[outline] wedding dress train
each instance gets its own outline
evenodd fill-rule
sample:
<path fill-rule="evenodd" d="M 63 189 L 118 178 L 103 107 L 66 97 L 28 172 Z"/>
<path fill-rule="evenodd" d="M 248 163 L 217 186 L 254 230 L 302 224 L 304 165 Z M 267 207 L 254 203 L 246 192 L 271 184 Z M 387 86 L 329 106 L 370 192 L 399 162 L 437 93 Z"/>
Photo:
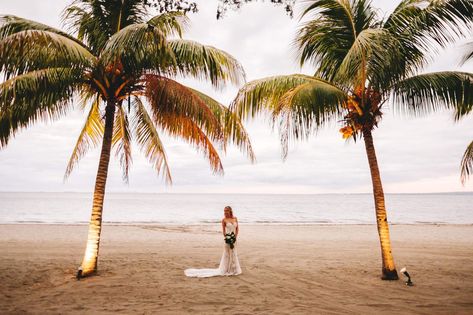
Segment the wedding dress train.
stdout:
<path fill-rule="evenodd" d="M 218 268 L 214 269 L 186 269 L 184 272 L 186 276 L 191 277 L 205 277 L 222 276 L 226 276 L 237 275 L 242 273 L 237 254 L 236 247 L 236 243 L 233 249 L 231 248 L 229 244 L 225 244 L 223 254 Z M 225 229 L 225 234 L 236 233 L 236 228 L 238 223 L 227 223 Z"/>

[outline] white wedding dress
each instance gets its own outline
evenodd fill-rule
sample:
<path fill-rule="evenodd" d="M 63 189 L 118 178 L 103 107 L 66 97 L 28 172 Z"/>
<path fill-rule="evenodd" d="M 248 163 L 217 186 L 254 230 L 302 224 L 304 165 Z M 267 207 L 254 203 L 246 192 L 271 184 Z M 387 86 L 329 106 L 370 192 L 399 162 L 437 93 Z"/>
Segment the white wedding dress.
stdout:
<path fill-rule="evenodd" d="M 237 254 L 236 247 L 236 243 L 233 249 L 230 248 L 230 245 L 225 243 L 224 248 L 223 254 L 221 259 L 219 267 L 216 269 L 186 269 L 184 272 L 186 276 L 191 277 L 206 277 L 223 276 L 227 276 L 238 275 L 242 273 Z M 225 230 L 226 234 L 232 233 L 236 233 L 237 222 L 233 223 L 226 223 Z"/>

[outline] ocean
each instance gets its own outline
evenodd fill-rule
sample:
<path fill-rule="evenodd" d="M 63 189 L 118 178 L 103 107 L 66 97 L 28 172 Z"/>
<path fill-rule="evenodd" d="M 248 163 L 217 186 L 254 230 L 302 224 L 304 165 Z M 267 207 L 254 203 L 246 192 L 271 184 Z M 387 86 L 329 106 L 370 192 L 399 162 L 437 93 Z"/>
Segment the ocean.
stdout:
<path fill-rule="evenodd" d="M 170 224 L 174 225 L 215 224 L 221 220 L 224 206 L 231 205 L 240 222 L 256 224 L 376 224 L 372 194 L 325 194 L 303 195 L 239 194 L 152 194 L 130 193 L 107 193 L 105 200 L 103 219 L 105 223 L 122 224 Z M 90 215 L 92 199 L 92 193 L 20 193 L 2 192 L 0 196 L 0 224 L 42 223 L 47 224 L 87 224 Z M 386 199 L 389 222 L 393 224 L 473 224 L 473 193 L 446 193 L 444 194 L 387 194 Z"/>

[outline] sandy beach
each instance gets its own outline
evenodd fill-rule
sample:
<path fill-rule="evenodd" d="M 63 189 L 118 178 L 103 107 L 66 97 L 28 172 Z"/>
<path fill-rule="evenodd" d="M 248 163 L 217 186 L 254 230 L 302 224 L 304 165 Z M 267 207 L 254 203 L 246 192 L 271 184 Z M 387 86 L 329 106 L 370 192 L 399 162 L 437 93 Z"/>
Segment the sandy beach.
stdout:
<path fill-rule="evenodd" d="M 221 253 L 221 238 L 217 226 L 127 226 L 105 225 L 103 230 L 99 266 L 100 271 L 97 276 L 78 281 L 72 276 L 82 257 L 87 230 L 86 225 L 1 225 L 0 230 L 0 314 L 189 314 L 473 314 L 473 226 L 433 225 L 404 225 L 392 226 L 393 249 L 398 269 L 406 265 L 415 282 L 415 287 L 406 287 L 403 277 L 400 281 L 388 282 L 380 281 L 380 256 L 375 225 L 292 226 L 242 225 L 238 251 L 243 271 L 241 276 L 200 279 L 184 277 L 183 269 L 191 267 L 217 267 Z"/>

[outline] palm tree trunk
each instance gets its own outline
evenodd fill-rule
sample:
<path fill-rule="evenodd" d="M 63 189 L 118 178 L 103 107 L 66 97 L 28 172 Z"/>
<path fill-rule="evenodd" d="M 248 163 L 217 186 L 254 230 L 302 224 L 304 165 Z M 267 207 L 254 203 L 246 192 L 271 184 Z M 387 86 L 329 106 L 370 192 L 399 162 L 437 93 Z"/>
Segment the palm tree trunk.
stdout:
<path fill-rule="evenodd" d="M 374 146 L 372 134 L 370 129 L 365 128 L 363 131 L 363 136 L 371 174 L 376 213 L 378 233 L 379 234 L 382 257 L 382 280 L 398 280 L 398 275 L 395 266 L 392 254 L 388 223 L 387 218 L 383 188 Z"/>
<path fill-rule="evenodd" d="M 92 212 L 88 232 L 88 238 L 85 252 L 83 260 L 77 274 L 77 279 L 94 274 L 97 270 L 97 265 L 101 230 L 102 226 L 102 214 L 105 191 L 108 169 L 110 159 L 115 111 L 116 107 L 115 103 L 109 101 L 106 106 L 105 125 L 103 140 L 99 164 L 96 179 L 93 201 Z"/>

